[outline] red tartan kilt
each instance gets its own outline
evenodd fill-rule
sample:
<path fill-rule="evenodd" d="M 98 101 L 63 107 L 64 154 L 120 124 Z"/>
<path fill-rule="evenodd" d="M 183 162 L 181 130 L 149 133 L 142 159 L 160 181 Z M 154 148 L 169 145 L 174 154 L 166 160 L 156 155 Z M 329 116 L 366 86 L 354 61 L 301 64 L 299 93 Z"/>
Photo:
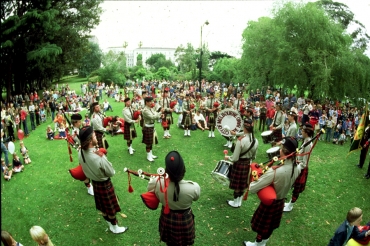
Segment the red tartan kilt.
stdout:
<path fill-rule="evenodd" d="M 306 184 L 308 175 L 308 167 L 307 167 L 303 169 L 300 174 L 297 178 L 294 184 L 294 188 L 293 193 L 297 194 L 298 193 L 302 193 L 305 189 Z"/>
<path fill-rule="evenodd" d="M 136 131 L 132 133 L 132 138 L 130 132 L 131 131 L 130 128 L 130 124 L 126 123 L 124 125 L 124 139 L 127 140 L 131 140 L 135 138 L 136 138 Z"/>
<path fill-rule="evenodd" d="M 98 146 L 101 148 L 103 148 L 108 149 L 109 145 L 107 141 L 106 142 L 105 137 L 103 140 L 104 135 L 103 133 L 96 131 L 95 132 L 96 138 L 98 142 Z M 104 140 L 104 144 L 103 146 L 103 142 Z"/>
<path fill-rule="evenodd" d="M 273 131 L 273 138 L 275 142 L 278 142 L 282 140 L 282 129 L 277 129 Z"/>
<path fill-rule="evenodd" d="M 161 120 L 167 121 L 167 123 L 168 125 L 173 124 L 173 120 L 172 115 L 171 113 L 165 113 L 164 119 Z"/>
<path fill-rule="evenodd" d="M 68 170 L 73 178 L 77 180 L 83 181 L 87 179 L 87 178 L 84 173 L 81 165 L 80 164 L 76 167 Z"/>
<path fill-rule="evenodd" d="M 160 237 L 161 241 L 166 242 L 167 244 L 183 246 L 190 245 L 194 245 L 195 233 L 195 229 L 194 216 L 191 209 L 188 210 L 182 213 L 177 213 L 172 211 L 168 214 L 164 214 L 163 206 L 161 214 L 159 221 L 159 229 Z"/>
<path fill-rule="evenodd" d="M 143 134 L 142 143 L 145 143 L 147 145 L 152 145 L 153 143 L 154 127 L 144 127 Z"/>
<path fill-rule="evenodd" d="M 93 185 L 95 203 L 96 205 L 96 209 L 110 216 L 115 216 L 116 213 L 121 211 L 116 194 L 115 193 L 113 185 L 110 179 L 106 181 L 100 182 L 92 181 Z"/>
<path fill-rule="evenodd" d="M 247 182 L 249 174 L 250 164 L 250 159 L 245 159 L 247 160 L 240 160 L 236 162 L 230 167 L 231 169 L 229 173 L 229 179 L 230 181 L 229 188 L 235 190 L 243 190 L 247 188 L 249 184 Z"/>
<path fill-rule="evenodd" d="M 279 199 L 281 200 L 276 200 L 270 205 L 265 205 L 261 202 L 254 214 L 251 221 L 252 230 L 258 233 L 263 235 L 266 234 L 279 227 L 280 223 L 283 213 L 284 203 L 284 199 Z"/>

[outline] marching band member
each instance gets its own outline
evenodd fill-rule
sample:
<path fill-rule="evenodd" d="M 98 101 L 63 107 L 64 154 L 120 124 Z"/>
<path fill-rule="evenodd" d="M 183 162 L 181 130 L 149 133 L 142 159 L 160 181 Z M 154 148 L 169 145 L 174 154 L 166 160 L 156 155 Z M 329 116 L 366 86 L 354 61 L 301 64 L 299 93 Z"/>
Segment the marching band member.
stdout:
<path fill-rule="evenodd" d="M 299 156 L 297 158 L 297 162 L 301 164 L 304 168 L 294 183 L 294 189 L 292 194 L 292 198 L 289 203 L 285 203 L 284 210 L 286 212 L 291 211 L 293 208 L 294 203 L 295 203 L 298 198 L 300 193 L 302 193 L 305 189 L 308 173 L 308 162 L 310 157 L 310 153 L 309 155 Z M 302 131 L 302 135 L 304 140 L 303 144 L 304 144 L 310 141 L 313 136 L 314 132 L 312 125 L 308 123 L 307 123 L 303 126 Z M 312 147 L 312 143 L 308 145 L 300 151 L 300 154 L 304 153 L 308 153 L 311 149 Z"/>
<path fill-rule="evenodd" d="M 289 137 L 287 136 L 296 137 L 298 132 L 296 121 L 297 114 L 295 112 L 291 111 L 288 115 L 289 127 L 287 131 L 286 132 L 284 137 Z"/>
<path fill-rule="evenodd" d="M 232 137 L 228 136 L 223 136 L 227 141 L 225 145 L 223 146 L 230 148 L 232 147 Z M 230 98 L 229 100 L 228 98 L 226 108 L 227 109 L 235 110 L 234 105 L 233 107 L 233 102 Z"/>
<path fill-rule="evenodd" d="M 81 124 L 82 117 L 81 114 L 80 114 L 76 113 L 78 114 L 73 114 L 71 117 L 72 130 L 71 134 L 73 139 L 75 142 L 75 146 L 81 146 L 81 141 L 80 143 L 79 135 Z M 87 189 L 88 194 L 92 195 L 93 197 L 94 193 L 93 188 L 90 182 L 90 179 L 85 176 L 87 175 L 80 175 L 83 176 L 80 180 L 83 181 Z M 72 175 L 71 169 L 70 172 Z"/>
<path fill-rule="evenodd" d="M 100 210 L 110 229 L 114 233 L 122 233 L 127 231 L 128 227 L 119 227 L 116 218 L 116 213 L 121 211 L 110 177 L 114 176 L 115 172 L 114 168 L 105 155 L 101 152 L 97 151 L 95 147 L 98 143 L 95 132 L 94 132 L 92 127 L 84 127 L 79 131 L 79 136 L 81 143 L 81 149 L 79 152 L 79 161 L 85 174 L 88 178 L 92 179 L 94 194 L 96 209 Z"/>
<path fill-rule="evenodd" d="M 91 110 L 90 111 L 92 112 L 91 121 L 91 125 L 93 128 L 96 135 L 96 137 L 98 141 L 98 145 L 101 149 L 102 148 L 108 149 L 109 145 L 105 137 L 104 133 L 106 132 L 106 128 L 103 127 L 103 122 L 104 118 L 100 110 L 100 106 L 98 102 L 94 102 L 91 106 Z"/>
<path fill-rule="evenodd" d="M 214 92 L 211 92 L 208 99 L 207 98 L 206 107 L 206 117 L 208 117 L 209 136 L 207 137 L 215 137 L 214 133 L 215 129 L 217 114 L 217 112 L 219 108 L 219 106 L 217 107 L 214 106 L 216 101 L 217 101 L 214 97 Z"/>
<path fill-rule="evenodd" d="M 193 201 L 197 201 L 200 196 L 200 187 L 196 182 L 183 180 L 186 171 L 183 159 L 177 151 L 172 151 L 166 155 L 165 162 L 166 166 L 165 170 L 169 177 L 169 182 L 166 193 L 160 191 L 165 185 L 165 179 L 162 177 L 158 183 L 156 178 L 150 180 L 148 184 L 148 191 L 153 191 L 162 204 L 162 210 L 159 223 L 160 240 L 164 242 L 168 245 L 181 245 L 179 246 L 194 245 L 195 231 L 194 216 L 191 207 Z M 170 210 L 166 212 L 166 208 Z"/>
<path fill-rule="evenodd" d="M 237 93 L 237 97 L 234 101 L 234 102 L 233 106 L 235 110 L 236 110 L 241 114 L 242 114 L 240 109 L 241 109 L 242 102 L 241 93 L 239 92 Z"/>
<path fill-rule="evenodd" d="M 270 205 L 266 205 L 261 202 L 254 214 L 251 221 L 251 226 L 253 231 L 257 232 L 256 242 L 243 241 L 245 246 L 265 246 L 274 229 L 279 227 L 283 212 L 284 204 L 284 200 L 287 195 L 289 190 L 303 168 L 301 165 L 297 165 L 296 160 L 295 152 L 298 146 L 298 143 L 296 139 L 292 137 L 287 137 L 282 140 L 282 147 L 280 150 L 280 156 L 283 157 L 292 154 L 290 157 L 285 159 L 283 164 L 276 168 L 269 168 L 257 181 L 251 182 L 249 191 L 252 193 L 256 193 L 262 189 L 272 184 L 276 192 L 276 200 Z"/>
<path fill-rule="evenodd" d="M 140 120 L 140 116 L 138 119 L 134 120 L 133 111 L 131 107 L 131 101 L 129 97 L 124 100 L 125 104 L 125 108 L 123 109 L 124 127 L 124 138 L 127 142 L 127 144 L 130 155 L 134 155 L 133 154 L 135 150 L 132 147 L 132 143 L 133 139 L 137 137 L 137 135 L 135 127 L 135 123 L 139 122 Z"/>
<path fill-rule="evenodd" d="M 284 126 L 284 113 L 282 110 L 282 105 L 280 102 L 276 102 L 275 108 L 276 106 L 276 111 L 274 117 L 274 118 L 269 128 L 273 130 L 273 133 L 275 144 L 280 141 L 282 140 L 282 129 Z"/>
<path fill-rule="evenodd" d="M 172 115 L 173 109 L 171 109 L 170 105 L 171 101 L 168 96 L 169 92 L 168 89 L 165 89 L 163 93 L 163 98 L 159 101 L 159 105 L 164 111 L 162 118 L 162 124 L 164 132 L 164 137 L 162 138 L 170 138 L 171 136 L 169 132 L 170 128 L 170 125 L 173 124 L 173 119 Z"/>
<path fill-rule="evenodd" d="M 232 207 L 237 208 L 241 206 L 242 202 L 243 195 L 246 188 L 248 188 L 248 184 L 247 182 L 249 174 L 250 166 L 251 161 L 256 157 L 258 145 L 258 140 L 254 137 L 253 130 L 253 120 L 245 119 L 243 125 L 244 135 L 238 138 L 238 141 L 236 142 L 235 149 L 232 156 L 225 156 L 225 160 L 231 161 L 233 164 L 229 175 L 230 183 L 229 188 L 234 190 L 234 201 L 230 200 L 227 201 L 228 205 Z"/>
<path fill-rule="evenodd" d="M 368 153 L 370 142 L 370 122 L 369 124 L 365 129 L 364 134 L 361 140 L 360 145 L 362 146 L 360 156 L 359 163 L 357 166 L 358 168 L 362 168 L 365 162 L 367 153 Z M 370 161 L 369 164 L 367 172 L 364 176 L 367 180 L 368 179 L 370 178 Z M 369 117 L 370 119 L 370 116 Z"/>
<path fill-rule="evenodd" d="M 181 123 L 184 127 L 184 136 L 191 136 L 190 133 L 190 129 L 192 122 L 192 117 L 193 107 L 190 98 L 189 94 L 186 94 L 185 100 L 183 102 L 183 118 Z"/>
<path fill-rule="evenodd" d="M 142 113 L 144 119 L 143 136 L 142 143 L 146 143 L 147 160 L 152 161 L 158 157 L 154 156 L 152 152 L 152 147 L 153 143 L 157 144 L 158 142 L 157 136 L 154 128 L 155 120 L 158 120 L 161 116 L 163 110 L 162 108 L 160 112 L 156 112 L 153 108 L 155 105 L 153 102 L 153 98 L 151 97 L 147 97 L 143 100 L 145 100 L 145 107 Z"/>

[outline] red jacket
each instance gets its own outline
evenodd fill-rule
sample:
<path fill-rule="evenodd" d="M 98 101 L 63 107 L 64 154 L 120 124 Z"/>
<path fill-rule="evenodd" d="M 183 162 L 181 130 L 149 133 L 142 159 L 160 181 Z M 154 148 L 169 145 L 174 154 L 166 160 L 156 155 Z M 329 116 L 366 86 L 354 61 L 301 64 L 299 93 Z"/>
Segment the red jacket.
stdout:
<path fill-rule="evenodd" d="M 26 120 L 27 114 L 28 113 L 24 110 L 21 110 L 20 116 L 21 120 L 22 121 Z"/>
<path fill-rule="evenodd" d="M 275 114 L 275 110 L 272 108 L 271 108 L 267 110 L 266 117 L 269 118 L 273 118 Z"/>

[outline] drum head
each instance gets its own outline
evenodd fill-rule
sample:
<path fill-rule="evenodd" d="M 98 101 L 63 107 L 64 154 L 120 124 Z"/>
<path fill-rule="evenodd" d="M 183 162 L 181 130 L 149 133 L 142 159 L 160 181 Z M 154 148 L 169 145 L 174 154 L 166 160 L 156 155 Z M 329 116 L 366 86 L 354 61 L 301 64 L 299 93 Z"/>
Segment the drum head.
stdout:
<path fill-rule="evenodd" d="M 220 112 L 217 116 L 216 121 L 216 126 L 221 135 L 226 136 L 233 136 L 230 134 L 230 130 L 237 132 L 239 132 L 241 128 L 242 124 L 242 119 L 240 115 L 237 111 L 230 109 L 224 109 L 224 110 Z"/>
<path fill-rule="evenodd" d="M 228 186 L 229 184 L 229 178 L 226 176 L 222 174 L 216 172 L 212 172 L 211 175 L 214 179 L 220 183 L 225 186 Z"/>
<path fill-rule="evenodd" d="M 273 131 L 266 131 L 262 132 L 261 136 L 267 136 L 271 135 Z"/>

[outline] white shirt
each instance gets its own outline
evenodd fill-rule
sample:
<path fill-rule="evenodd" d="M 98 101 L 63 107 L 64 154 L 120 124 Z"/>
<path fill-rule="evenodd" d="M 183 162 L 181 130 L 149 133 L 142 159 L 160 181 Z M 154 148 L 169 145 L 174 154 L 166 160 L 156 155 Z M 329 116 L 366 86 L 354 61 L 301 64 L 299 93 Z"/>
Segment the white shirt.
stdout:
<path fill-rule="evenodd" d="M 201 114 L 197 115 L 199 114 L 195 114 L 194 118 L 197 124 L 198 123 L 200 122 L 198 121 L 205 121 L 205 119 L 203 115 Z"/>

